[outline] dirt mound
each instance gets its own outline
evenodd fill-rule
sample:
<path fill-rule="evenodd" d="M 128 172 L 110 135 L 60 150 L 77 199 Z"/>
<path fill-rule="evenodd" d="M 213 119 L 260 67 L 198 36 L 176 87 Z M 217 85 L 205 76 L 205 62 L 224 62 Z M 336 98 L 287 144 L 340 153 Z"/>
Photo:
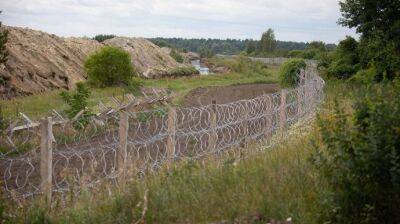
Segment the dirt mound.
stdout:
<path fill-rule="evenodd" d="M 160 48 L 151 42 L 143 38 L 134 38 L 120 37 L 117 37 L 104 41 L 104 44 L 119 47 L 130 53 L 131 57 L 132 63 L 140 74 L 148 78 L 152 78 L 156 75 L 154 71 L 166 71 L 179 65 L 170 55 Z"/>
<path fill-rule="evenodd" d="M 277 92 L 280 88 L 278 84 L 245 84 L 243 85 L 228 86 L 218 87 L 202 87 L 195 89 L 191 91 L 185 96 L 184 103 L 185 106 L 198 106 L 207 105 L 211 104 L 214 99 L 218 104 L 222 104 L 236 101 L 246 99 L 252 99 L 264 94 L 272 93 Z"/>
<path fill-rule="evenodd" d="M 144 75 L 150 77 L 151 71 L 156 68 L 156 71 L 165 70 L 178 66 L 174 59 L 164 52 L 157 46 L 142 38 L 126 38 L 118 37 L 108 40 L 103 43 L 87 38 L 65 38 L 39 31 L 26 28 L 12 27 L 2 26 L 9 31 L 8 41 L 6 47 L 9 54 L 8 60 L 4 65 L 0 66 L 0 98 L 9 98 L 20 95 L 30 95 L 54 89 L 69 89 L 74 87 L 77 82 L 85 80 L 86 76 L 83 66 L 87 56 L 105 45 L 110 45 L 123 48 L 131 54 L 132 61 L 140 75 Z"/>

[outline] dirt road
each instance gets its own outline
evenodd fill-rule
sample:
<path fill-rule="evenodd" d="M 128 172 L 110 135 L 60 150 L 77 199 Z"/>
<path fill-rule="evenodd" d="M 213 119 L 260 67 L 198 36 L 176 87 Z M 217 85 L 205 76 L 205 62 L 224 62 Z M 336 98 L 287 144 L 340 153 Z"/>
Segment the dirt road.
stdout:
<path fill-rule="evenodd" d="M 244 84 L 240 85 L 217 87 L 201 87 L 193 90 L 186 95 L 184 99 L 184 106 L 198 106 L 211 104 L 214 99 L 218 104 L 222 104 L 232 102 L 239 100 L 248 99 L 252 99 L 264 94 L 272 93 L 277 92 L 280 88 L 278 84 Z"/>

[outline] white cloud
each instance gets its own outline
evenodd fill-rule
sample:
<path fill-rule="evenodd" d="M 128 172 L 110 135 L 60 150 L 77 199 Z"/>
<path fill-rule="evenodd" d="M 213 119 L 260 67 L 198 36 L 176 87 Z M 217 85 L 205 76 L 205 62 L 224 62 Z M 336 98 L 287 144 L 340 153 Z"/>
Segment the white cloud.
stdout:
<path fill-rule="evenodd" d="M 26 26 L 65 36 L 90 36 L 100 33 L 112 33 L 128 36 L 164 36 L 234 38 L 256 38 L 260 36 L 262 31 L 270 27 L 275 29 L 278 39 L 288 40 L 307 41 L 318 39 L 328 42 L 334 42 L 353 32 L 338 26 L 336 22 L 340 15 L 337 0 L 246 0 L 131 0 L 8 0 L 0 2 L 0 9 L 4 11 L 0 18 L 6 25 Z"/>

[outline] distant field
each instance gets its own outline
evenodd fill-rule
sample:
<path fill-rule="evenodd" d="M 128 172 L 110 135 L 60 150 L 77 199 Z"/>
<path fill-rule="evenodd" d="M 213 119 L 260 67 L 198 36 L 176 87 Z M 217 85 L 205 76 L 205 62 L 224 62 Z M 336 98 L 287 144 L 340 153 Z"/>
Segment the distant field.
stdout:
<path fill-rule="evenodd" d="M 278 67 L 269 67 L 262 74 L 252 71 L 234 72 L 222 75 L 214 75 L 176 78 L 154 79 L 139 79 L 145 87 L 166 88 L 177 94 L 177 96 L 174 101 L 175 104 L 181 104 L 185 95 L 190 91 L 198 87 L 213 86 L 224 86 L 240 84 L 261 83 L 276 83 L 278 80 Z M 6 117 L 15 118 L 20 111 L 32 118 L 37 118 L 50 115 L 52 110 L 63 111 L 66 107 L 59 94 L 61 90 L 57 90 L 38 95 L 15 98 L 11 100 L 1 100 L 0 105 Z M 110 97 L 114 96 L 120 99 L 128 91 L 121 87 L 110 87 L 101 89 L 97 88 L 92 90 L 89 102 L 89 107 L 95 107 L 100 100 L 105 103 L 110 102 Z"/>

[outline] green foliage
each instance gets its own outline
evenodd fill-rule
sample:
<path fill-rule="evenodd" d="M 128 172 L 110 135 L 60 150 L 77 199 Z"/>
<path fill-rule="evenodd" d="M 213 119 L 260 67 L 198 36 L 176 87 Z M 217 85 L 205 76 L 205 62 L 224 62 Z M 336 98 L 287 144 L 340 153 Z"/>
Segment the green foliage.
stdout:
<path fill-rule="evenodd" d="M 77 197 L 73 194 L 72 198 L 63 203 L 48 210 L 47 215 L 43 215 L 43 209 L 31 206 L 28 211 L 15 214 L 12 218 L 20 217 L 20 223 L 27 223 L 27 219 L 44 220 L 50 219 L 51 223 L 136 223 L 145 209 L 143 222 L 148 223 L 213 223 L 227 220 L 238 223 L 253 223 L 255 215 L 261 218 L 263 223 L 267 223 L 268 219 L 286 220 L 290 216 L 295 223 L 317 224 L 316 213 L 319 204 L 315 200 L 320 193 L 322 184 L 316 177 L 316 171 L 306 159 L 309 155 L 308 145 L 308 136 L 303 136 L 292 141 L 284 142 L 274 147 L 275 150 L 265 150 L 254 155 L 252 150 L 260 151 L 256 145 L 248 149 L 249 153 L 244 155 L 246 159 L 237 160 L 234 156 L 226 155 L 219 157 L 218 161 L 209 160 L 199 161 L 188 160 L 179 162 L 166 171 L 162 169 L 154 175 L 147 175 L 139 180 L 135 179 L 128 183 L 124 191 L 114 191 L 113 185 L 99 185 L 97 192 Z M 111 188 L 112 194 L 107 190 Z"/>
<path fill-rule="evenodd" d="M 298 59 L 291 59 L 283 63 L 283 64 L 280 71 L 280 83 L 282 87 L 294 87 L 298 85 L 300 80 L 298 75 L 301 69 L 305 69 L 306 68 L 306 64 L 304 60 Z"/>
<path fill-rule="evenodd" d="M 128 81 L 126 87 L 125 85 L 125 89 L 129 92 L 133 94 L 139 94 L 140 92 L 140 87 L 143 86 L 144 83 L 143 80 L 138 77 L 133 77 L 132 79 Z"/>
<path fill-rule="evenodd" d="M 9 124 L 9 120 L 6 117 L 4 113 L 3 107 L 0 104 L 0 134 L 1 136 L 1 132 L 7 128 Z"/>
<path fill-rule="evenodd" d="M 250 52 L 246 53 L 250 54 L 254 53 L 253 46 L 257 47 L 259 42 L 258 40 L 246 39 L 247 40 L 229 39 L 224 40 L 218 39 L 194 39 L 172 38 L 162 38 L 150 38 L 149 40 L 155 44 L 161 47 L 169 47 L 179 49 L 184 49 L 188 51 L 195 52 L 199 52 L 205 48 L 211 48 L 215 54 L 225 54 L 229 55 L 238 54 L 244 51 L 247 51 L 248 46 Z M 303 42 L 283 41 L 276 40 L 276 50 L 283 51 L 287 52 L 291 50 L 304 50 L 307 46 L 307 44 Z M 335 45 L 331 44 L 326 47 L 330 49 L 335 48 Z M 280 56 L 284 56 L 283 54 Z"/>
<path fill-rule="evenodd" d="M 209 59 L 210 63 L 219 66 L 221 66 L 229 68 L 232 72 L 240 74 L 243 74 L 244 76 L 249 75 L 260 75 L 266 77 L 271 75 L 269 68 L 265 63 L 258 61 L 254 61 L 247 57 L 243 55 L 239 55 L 234 58 L 230 59 L 225 59 L 217 58 Z"/>
<path fill-rule="evenodd" d="M 0 64 L 5 63 L 7 60 L 8 52 L 7 52 L 5 44 L 7 43 L 8 33 L 8 31 L 3 28 L 2 29 L 2 24 L 0 21 Z M 0 12 L 1 14 L 1 10 Z"/>
<path fill-rule="evenodd" d="M 328 50 L 327 49 L 327 48 L 325 43 L 321 41 L 314 41 L 309 43 L 308 42 L 306 50 L 315 50 L 323 52 Z"/>
<path fill-rule="evenodd" d="M 199 74 L 199 71 L 195 68 L 192 66 L 179 66 L 181 67 L 172 68 L 172 69 L 168 71 L 169 76 L 176 77 L 190 76 L 192 75 Z"/>
<path fill-rule="evenodd" d="M 358 53 L 358 42 L 353 38 L 347 35 L 346 39 L 342 40 L 339 44 L 337 48 L 332 57 L 332 60 L 330 64 L 328 62 L 324 64 L 329 68 L 327 68 L 328 74 L 334 77 L 339 78 L 348 78 L 355 74 L 359 67 L 359 61 L 360 61 Z"/>
<path fill-rule="evenodd" d="M 246 53 L 249 55 L 255 52 L 257 48 L 257 42 L 252 40 L 251 40 L 247 42 L 246 47 Z"/>
<path fill-rule="evenodd" d="M 345 0 L 339 3 L 342 14 L 342 18 L 338 22 L 346 27 L 355 28 L 361 35 L 359 50 L 359 54 L 361 61 L 360 68 L 365 69 L 372 65 L 376 66 L 377 72 L 377 81 L 381 81 L 385 79 L 393 80 L 400 75 L 400 17 L 398 16 L 400 13 L 400 1 L 386 0 L 377 1 L 361 0 Z"/>
<path fill-rule="evenodd" d="M 90 96 L 90 92 L 87 86 L 83 83 L 77 83 L 76 85 L 76 89 L 74 92 L 70 92 L 70 93 L 65 91 L 61 92 L 60 95 L 64 101 L 69 107 L 66 111 L 67 114 L 69 118 L 72 118 L 76 116 L 80 111 L 85 110 L 83 114 L 79 117 L 78 123 L 84 126 L 89 122 L 89 117 L 91 114 L 91 112 L 87 110 L 88 104 L 88 100 Z"/>
<path fill-rule="evenodd" d="M 393 40 L 399 44 L 400 24 L 400 20 L 399 16 L 400 10 L 400 2 L 391 0 L 370 1 L 368 0 L 345 0 L 340 2 L 340 10 L 342 13 L 342 18 L 338 21 L 342 25 L 351 28 L 356 28 L 358 33 L 360 33 L 366 38 L 375 37 L 377 33 L 384 34 L 386 40 Z"/>
<path fill-rule="evenodd" d="M 395 42 L 384 42 L 379 36 L 374 38 L 361 38 L 358 50 L 360 59 L 360 66 L 365 69 L 372 65 L 376 67 L 377 74 L 376 80 L 381 81 L 384 79 L 394 80 L 393 79 L 400 76 L 400 52 L 396 50 Z"/>
<path fill-rule="evenodd" d="M 353 76 L 349 79 L 349 82 L 352 82 L 360 84 L 369 85 L 372 83 L 374 83 L 376 80 L 377 68 L 376 70 L 375 66 L 371 66 L 370 68 L 366 69 L 360 70 Z"/>
<path fill-rule="evenodd" d="M 293 58 L 298 58 L 302 57 L 303 51 L 301 50 L 291 50 L 293 51 L 289 51 L 288 56 L 288 57 Z"/>
<path fill-rule="evenodd" d="M 133 77 L 135 72 L 133 67 L 131 63 L 131 59 L 130 54 L 119 48 L 108 46 L 106 46 L 88 57 L 85 62 L 85 70 L 88 75 L 88 79 L 90 83 L 96 86 L 103 87 L 111 86 L 122 83 L 126 83 Z"/>
<path fill-rule="evenodd" d="M 396 83 L 370 87 L 360 93 L 353 108 L 353 115 L 346 114 L 344 109 L 336 105 L 333 115 L 320 117 L 318 121 L 322 146 L 316 146 L 316 153 L 313 161 L 320 171 L 321 175 L 331 184 L 331 193 L 324 198 L 328 211 L 323 211 L 321 223 L 366 223 L 400 223 L 399 207 L 400 199 L 400 115 L 400 82 Z"/>
<path fill-rule="evenodd" d="M 291 58 L 300 58 L 314 60 L 320 60 L 320 59 L 325 57 L 328 53 L 328 45 L 323 42 L 319 41 L 312 41 L 314 42 L 307 43 L 307 45 L 306 49 L 302 50 L 295 50 L 288 52 L 287 56 Z M 329 47 L 330 49 L 333 47 Z"/>
<path fill-rule="evenodd" d="M 213 50 L 211 49 L 213 48 L 205 47 L 201 49 L 199 53 L 200 53 L 200 57 L 203 58 L 210 58 L 214 56 L 215 54 Z"/>
<path fill-rule="evenodd" d="M 276 47 L 277 46 L 274 32 L 272 29 L 268 29 L 267 31 L 263 33 L 261 39 L 259 43 L 258 52 L 263 53 L 271 53 L 275 51 Z"/>
<path fill-rule="evenodd" d="M 174 49 L 172 49 L 170 53 L 170 56 L 175 59 L 175 61 L 179 63 L 183 63 L 184 62 L 184 58 L 183 57 L 179 52 Z"/>
<path fill-rule="evenodd" d="M 164 47 L 170 47 L 170 46 L 165 40 L 159 39 L 152 39 L 152 41 L 153 43 L 161 48 Z"/>
<path fill-rule="evenodd" d="M 117 36 L 113 35 L 114 34 L 98 34 L 100 35 L 96 35 L 93 39 L 101 43 L 108 39 L 111 39 Z"/>

